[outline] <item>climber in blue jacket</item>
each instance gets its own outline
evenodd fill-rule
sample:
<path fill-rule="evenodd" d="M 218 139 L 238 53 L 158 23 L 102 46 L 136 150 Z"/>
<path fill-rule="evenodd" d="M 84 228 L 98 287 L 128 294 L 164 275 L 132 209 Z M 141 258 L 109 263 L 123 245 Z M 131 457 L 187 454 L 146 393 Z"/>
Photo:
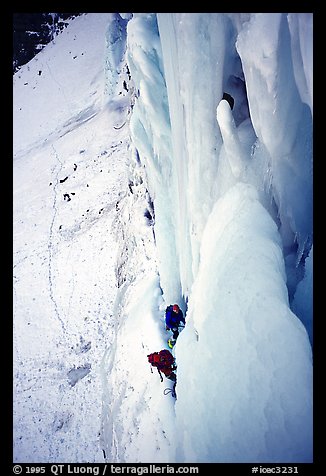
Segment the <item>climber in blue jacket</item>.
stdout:
<path fill-rule="evenodd" d="M 179 328 L 181 324 L 185 325 L 185 319 L 182 311 L 178 305 L 179 304 L 175 304 L 167 307 L 165 313 L 165 318 L 166 330 L 172 330 L 173 334 L 173 338 L 175 342 L 179 334 Z"/>

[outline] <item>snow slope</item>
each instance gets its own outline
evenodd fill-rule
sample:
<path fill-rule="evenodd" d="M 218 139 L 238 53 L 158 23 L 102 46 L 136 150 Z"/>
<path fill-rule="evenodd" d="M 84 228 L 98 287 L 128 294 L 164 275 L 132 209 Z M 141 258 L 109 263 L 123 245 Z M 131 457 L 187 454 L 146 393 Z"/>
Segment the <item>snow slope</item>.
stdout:
<path fill-rule="evenodd" d="M 111 18 L 110 14 L 88 14 L 75 19 L 57 38 L 14 76 L 14 244 L 14 460 L 22 462 L 85 462 L 104 461 L 99 439 L 102 405 L 102 378 L 101 361 L 107 345 L 112 341 L 114 324 L 113 306 L 117 289 L 115 267 L 119 244 L 112 229 L 119 213 L 118 204 L 128 191 L 129 137 L 126 128 L 117 129 L 129 116 L 122 97 L 120 103 L 109 103 L 105 94 L 105 35 Z"/>
<path fill-rule="evenodd" d="M 308 332 L 312 338 L 312 115 L 311 44 L 312 19 L 310 14 L 86 14 L 77 19 L 14 77 L 14 461 L 85 462 L 312 462 L 312 355 Z M 177 361 L 177 401 L 162 392 L 172 384 L 150 369 L 146 355 L 167 347 L 164 320 L 164 307 L 177 301 L 186 315 L 186 324 L 173 351 Z M 225 90 L 235 98 L 234 110 L 221 98 Z"/>

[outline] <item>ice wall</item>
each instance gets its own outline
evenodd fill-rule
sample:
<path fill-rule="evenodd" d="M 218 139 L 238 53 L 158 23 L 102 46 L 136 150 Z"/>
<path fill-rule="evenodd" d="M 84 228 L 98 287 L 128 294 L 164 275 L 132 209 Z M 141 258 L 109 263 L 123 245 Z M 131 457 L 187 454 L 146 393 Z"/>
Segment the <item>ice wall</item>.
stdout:
<path fill-rule="evenodd" d="M 162 265 L 160 274 L 162 287 L 167 301 L 178 301 L 181 295 L 178 257 L 176 247 L 176 234 L 179 228 L 179 222 L 175 220 L 178 209 L 175 204 L 178 191 L 176 184 L 178 176 L 174 169 L 175 167 L 172 150 L 170 116 L 162 58 L 161 44 L 155 14 L 134 14 L 133 18 L 128 24 L 128 40 L 127 61 L 135 85 L 137 97 L 130 122 L 131 136 L 138 155 L 147 172 L 149 191 L 154 207 L 155 216 L 160 217 L 155 223 L 155 234 L 157 246 L 158 258 Z"/>
<path fill-rule="evenodd" d="M 187 298 L 198 269 L 200 244 L 203 228 L 214 203 L 238 179 L 251 183 L 260 191 L 260 199 L 277 224 L 281 235 L 286 268 L 288 290 L 291 304 L 297 286 L 304 276 L 304 263 L 312 244 L 312 79 L 312 14 L 170 14 L 158 14 L 158 20 L 169 105 L 173 154 L 172 168 L 175 191 L 172 210 L 176 232 L 176 244 L 182 293 Z M 224 92 L 231 94 L 235 100 L 234 108 L 226 120 L 227 111 L 218 113 L 224 118 L 216 129 L 214 120 L 215 110 Z M 298 315 L 304 321 L 311 320 L 312 308 Z M 218 109 L 227 109 L 222 102 Z"/>
<path fill-rule="evenodd" d="M 291 45 L 294 74 L 296 82 L 302 102 L 308 105 L 313 115 L 313 32 L 313 15 L 310 13 L 303 13 L 299 15 L 291 12 L 287 17 L 291 36 Z"/>
<path fill-rule="evenodd" d="M 304 39 L 311 29 L 310 17 L 281 14 L 163 14 L 134 14 L 127 27 L 127 61 L 138 93 L 131 121 L 132 139 L 141 163 L 145 167 L 155 211 L 155 232 L 159 262 L 160 283 L 166 304 L 176 301 L 188 303 L 187 324 L 175 347 L 178 365 L 176 420 L 179 438 L 177 455 L 180 461 L 312 461 L 312 373 L 311 350 L 306 330 L 290 309 L 292 299 L 303 322 L 311 322 L 312 306 L 303 307 L 297 293 L 303 291 L 311 296 L 312 253 L 307 261 L 312 242 L 312 130 L 310 58 L 310 39 L 305 43 Z M 225 91 L 235 98 L 233 110 L 222 97 Z"/>
<path fill-rule="evenodd" d="M 176 244 L 180 265 L 179 271 L 183 295 L 189 296 L 194 277 L 198 269 L 199 248 L 202 231 L 214 198 L 212 191 L 217 171 L 218 160 L 217 152 L 221 145 L 221 138 L 215 123 L 215 108 L 222 95 L 226 29 L 224 17 L 204 14 L 170 14 L 166 13 L 157 15 L 161 41 L 171 121 L 171 134 L 173 146 L 173 173 L 176 189 L 173 204 L 176 227 Z M 191 36 L 191 48 L 188 42 Z M 208 78 L 215 78 L 214 82 Z M 200 56 L 201 62 L 197 61 Z"/>
<path fill-rule="evenodd" d="M 302 100 L 301 95 L 309 105 L 311 96 L 310 63 L 312 56 L 312 39 L 309 31 L 303 32 L 304 28 L 310 26 L 310 16 L 297 14 L 288 18 L 285 14 L 253 14 L 248 21 L 241 26 L 236 44 L 242 62 L 246 83 L 251 118 L 258 141 L 264 145 L 269 156 L 272 178 L 272 192 L 277 204 L 281 225 L 280 230 L 286 254 L 297 253 L 297 266 L 303 254 L 309 252 L 312 241 L 312 121 L 311 108 Z M 302 53 L 297 46 L 298 38 L 306 38 L 306 51 Z M 289 28 L 289 21 L 292 26 L 293 37 Z"/>
<path fill-rule="evenodd" d="M 312 196 L 313 192 L 312 135 L 312 14 L 282 14 L 252 14 L 249 20 L 238 27 L 238 35 L 236 44 L 242 63 L 246 82 L 251 120 L 257 137 L 253 159 L 256 153 L 264 156 L 267 167 L 270 184 L 270 194 L 277 207 L 277 217 L 280 221 L 279 228 L 282 239 L 286 266 L 288 290 L 291 304 L 298 285 L 305 273 L 305 261 L 312 245 L 313 237 L 313 229 Z M 310 305 L 296 307 L 299 316 L 303 323 L 312 322 L 312 287 L 305 290 Z"/>
<path fill-rule="evenodd" d="M 299 283 L 297 287 L 294 295 L 292 308 L 296 315 L 300 316 L 302 321 L 306 328 L 308 332 L 310 338 L 311 344 L 313 341 L 313 275 L 313 246 L 305 262 L 305 271 L 304 278 Z"/>
<path fill-rule="evenodd" d="M 200 265 L 189 302 L 186 328 L 179 336 L 176 348 L 178 371 L 176 414 L 179 443 L 176 453 L 179 461 L 204 462 L 312 462 L 312 379 L 311 350 L 305 327 L 289 309 L 281 242 L 276 225 L 259 201 L 259 195 L 253 186 L 237 182 L 215 205 L 206 225 L 201 246 Z"/>

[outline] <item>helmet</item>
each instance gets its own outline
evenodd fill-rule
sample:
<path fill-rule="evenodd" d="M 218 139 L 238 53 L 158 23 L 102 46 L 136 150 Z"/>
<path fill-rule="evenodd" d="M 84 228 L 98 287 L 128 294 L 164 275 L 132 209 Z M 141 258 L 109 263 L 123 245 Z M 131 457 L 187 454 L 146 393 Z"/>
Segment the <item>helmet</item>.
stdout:
<path fill-rule="evenodd" d="M 173 311 L 177 313 L 178 313 L 180 309 L 178 305 L 176 304 L 174 304 L 173 307 Z"/>

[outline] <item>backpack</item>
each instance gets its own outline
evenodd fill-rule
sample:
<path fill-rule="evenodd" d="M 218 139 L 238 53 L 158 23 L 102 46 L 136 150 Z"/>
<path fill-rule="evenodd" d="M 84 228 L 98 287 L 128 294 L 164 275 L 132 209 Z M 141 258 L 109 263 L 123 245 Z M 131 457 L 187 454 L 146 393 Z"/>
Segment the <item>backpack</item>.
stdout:
<path fill-rule="evenodd" d="M 173 366 L 174 362 L 174 358 L 170 351 L 166 349 L 164 349 L 159 352 L 160 360 L 160 362 L 164 364 L 165 367 L 169 367 Z"/>
<path fill-rule="evenodd" d="M 174 358 L 170 351 L 166 349 L 164 349 L 159 352 L 155 352 L 147 356 L 148 358 L 149 363 L 160 370 L 167 369 L 169 369 L 173 366 L 174 362 Z"/>

